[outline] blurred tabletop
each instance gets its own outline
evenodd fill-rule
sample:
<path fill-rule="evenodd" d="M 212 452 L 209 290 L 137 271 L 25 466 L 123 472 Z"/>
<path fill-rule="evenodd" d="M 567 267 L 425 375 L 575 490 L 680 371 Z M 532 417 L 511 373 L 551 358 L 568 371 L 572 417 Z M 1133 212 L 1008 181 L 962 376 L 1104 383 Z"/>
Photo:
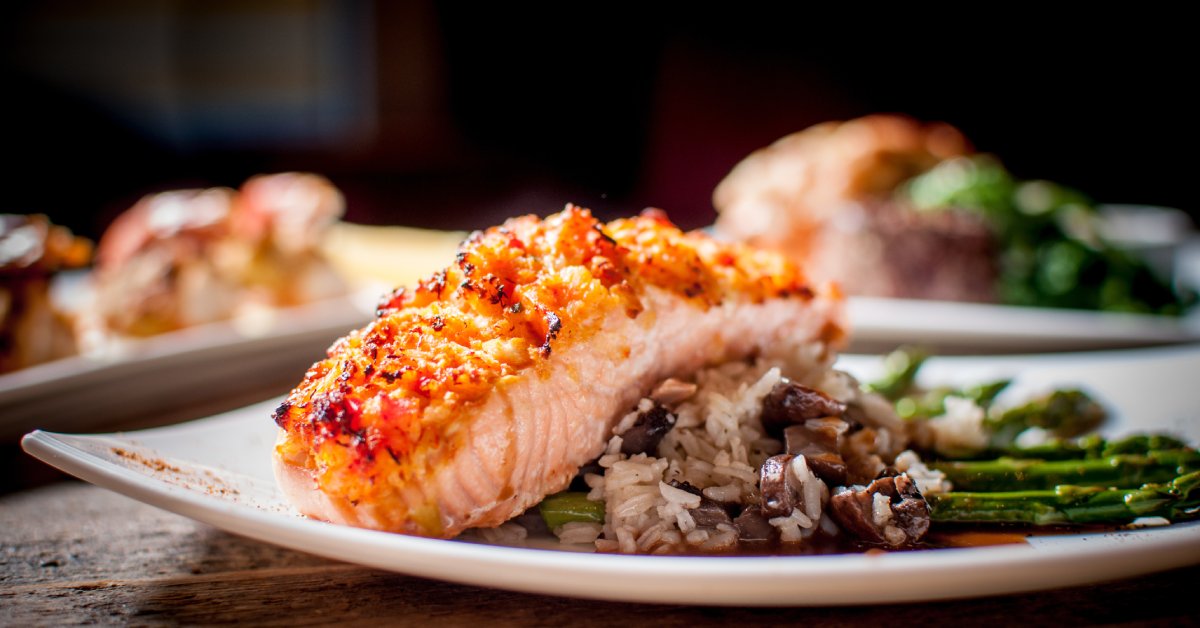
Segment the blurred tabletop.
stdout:
<path fill-rule="evenodd" d="M 0 497 L 0 625 L 13 626 L 91 623 L 148 625 L 242 623 L 264 625 L 362 624 L 384 622 L 397 625 L 626 625 L 632 622 L 668 626 L 784 624 L 960 625 L 964 624 L 1107 625 L 1200 625 L 1195 596 L 1200 566 L 1102 584 L 1035 593 L 933 603 L 872 606 L 796 608 L 731 608 L 619 603 L 542 596 L 452 584 L 343 564 L 245 539 L 84 483 L 62 482 Z"/>

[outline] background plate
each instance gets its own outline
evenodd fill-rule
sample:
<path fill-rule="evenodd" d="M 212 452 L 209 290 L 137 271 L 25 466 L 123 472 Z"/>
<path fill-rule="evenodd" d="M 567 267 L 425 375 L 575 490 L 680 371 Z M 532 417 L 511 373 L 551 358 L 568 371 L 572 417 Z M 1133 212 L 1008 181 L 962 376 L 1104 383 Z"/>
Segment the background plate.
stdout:
<path fill-rule="evenodd" d="M 124 423 L 146 421 L 161 424 L 179 418 L 192 418 L 235 407 L 290 389 L 337 338 L 370 320 L 379 289 L 372 289 L 344 297 L 268 312 L 259 321 L 212 323 L 142 339 L 130 339 L 99 355 L 78 355 L 0 375 L 0 442 L 16 438 L 32 429 L 83 430 L 124 427 Z M 185 407 L 191 416 L 173 415 Z"/>
<path fill-rule="evenodd" d="M 848 314 L 852 328 L 851 349 L 857 352 L 883 352 L 902 344 L 921 344 L 941 353 L 1013 353 L 1110 349 L 1200 341 L 1200 311 L 1184 318 L 1104 312 L 954 302 L 863 297 L 849 297 Z"/>

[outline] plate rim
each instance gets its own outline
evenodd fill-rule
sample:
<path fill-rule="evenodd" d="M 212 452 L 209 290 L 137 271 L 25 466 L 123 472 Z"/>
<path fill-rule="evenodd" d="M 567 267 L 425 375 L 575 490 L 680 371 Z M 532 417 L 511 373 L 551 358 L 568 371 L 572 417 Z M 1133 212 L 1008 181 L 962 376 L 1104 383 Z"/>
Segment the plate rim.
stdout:
<path fill-rule="evenodd" d="M 369 315 L 362 303 L 363 295 L 358 292 L 349 293 L 293 306 L 267 310 L 273 328 L 262 333 L 247 332 L 233 319 L 215 321 L 141 338 L 137 337 L 121 338 L 116 341 L 118 348 L 114 350 L 103 349 L 95 353 L 80 353 L 33 365 L 0 375 L 0 402 L 19 401 L 25 391 L 77 379 L 87 379 L 96 373 L 113 369 L 134 368 L 146 363 L 174 359 L 187 354 L 205 354 L 253 343 L 286 343 L 295 338 L 322 332 L 329 328 L 340 327 L 351 317 Z M 332 320 L 331 315 L 341 315 L 342 320 Z M 52 371 L 66 371 L 58 375 Z"/>
<path fill-rule="evenodd" d="M 932 342 L 966 342 L 978 347 L 991 347 L 1014 340 L 1040 345 L 1041 352 L 1083 348 L 1097 350 L 1200 342 L 1200 309 L 1180 317 L 1132 313 L 1033 307 L 1001 304 L 894 298 L 851 295 L 847 298 L 846 307 L 855 340 L 892 340 L 924 332 Z M 1002 318 L 1007 325 L 997 326 L 985 324 Z M 943 310 L 944 315 L 929 317 Z"/>

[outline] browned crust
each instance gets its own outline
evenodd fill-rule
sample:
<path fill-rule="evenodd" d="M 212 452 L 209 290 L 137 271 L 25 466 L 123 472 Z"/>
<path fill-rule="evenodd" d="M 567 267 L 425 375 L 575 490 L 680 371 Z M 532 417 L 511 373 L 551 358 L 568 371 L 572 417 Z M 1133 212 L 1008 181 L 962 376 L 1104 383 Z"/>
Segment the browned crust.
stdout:
<path fill-rule="evenodd" d="M 529 215 L 467 238 L 452 265 L 409 290 L 400 289 L 382 301 L 376 321 L 333 344 L 326 359 L 315 364 L 274 414 L 281 433 L 275 456 L 285 461 L 281 475 L 287 494 L 318 493 L 322 495 L 299 498 L 304 512 L 355 524 L 357 508 L 393 505 L 413 509 L 414 503 L 396 504 L 398 486 L 425 481 L 453 458 L 465 431 L 463 423 L 500 383 L 519 374 L 548 378 L 552 353 L 587 342 L 610 314 L 639 317 L 648 287 L 667 291 L 702 309 L 732 301 L 756 303 L 775 298 L 810 300 L 814 295 L 799 270 L 776 256 L 678 231 L 660 211 L 603 225 L 586 210 L 571 207 L 542 221 Z M 439 534 L 436 512 L 408 516 L 403 525 L 418 533 Z M 837 341 L 843 333 L 834 322 L 824 336 Z"/>

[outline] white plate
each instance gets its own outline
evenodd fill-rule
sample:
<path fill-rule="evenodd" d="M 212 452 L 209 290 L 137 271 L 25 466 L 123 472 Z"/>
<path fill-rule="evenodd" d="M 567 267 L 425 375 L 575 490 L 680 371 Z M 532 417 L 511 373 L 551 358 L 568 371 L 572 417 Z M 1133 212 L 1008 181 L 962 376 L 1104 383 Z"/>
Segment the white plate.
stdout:
<path fill-rule="evenodd" d="M 226 409 L 286 390 L 293 385 L 334 340 L 370 320 L 378 290 L 266 313 L 259 320 L 212 323 L 143 339 L 123 341 L 101 354 L 75 356 L 0 375 L 0 440 L 13 439 L 33 429 L 86 430 L 171 411 L 184 406 L 201 406 L 228 395 L 270 389 L 235 404 L 207 410 Z"/>
<path fill-rule="evenodd" d="M 86 436 L 33 432 L 22 441 L 27 452 L 63 470 L 125 495 L 254 539 L 336 559 L 414 575 L 529 592 L 629 601 L 742 605 L 817 605 L 918 601 L 1035 590 L 1131 576 L 1200 562 L 1200 522 L 1148 529 L 1031 538 L 1031 544 L 864 555 L 743 557 L 673 557 L 606 555 L 425 539 L 338 526 L 300 518 L 284 504 L 271 476 L 269 460 L 275 430 L 269 402 L 197 422 L 125 434 Z M 1167 429 L 1194 441 L 1200 438 L 1195 409 L 1200 406 L 1196 375 L 1200 370 L 1200 347 L 1038 357 L 946 358 L 931 361 L 925 374 L 933 381 L 969 381 L 1016 374 L 1018 388 L 1083 385 L 1100 395 L 1116 411 L 1109 432 L 1118 433 L 1141 429 Z M 845 358 L 844 366 L 862 375 L 878 365 L 874 358 Z"/>
<path fill-rule="evenodd" d="M 852 349 L 856 351 L 885 351 L 899 344 L 923 344 L 942 352 L 966 353 L 997 352 L 1008 353 L 1106 349 L 1191 342 L 1200 342 L 1200 311 L 1182 319 L 1160 316 L 968 303 L 864 297 L 850 297 L 848 301 L 848 313 L 852 329 Z"/>

